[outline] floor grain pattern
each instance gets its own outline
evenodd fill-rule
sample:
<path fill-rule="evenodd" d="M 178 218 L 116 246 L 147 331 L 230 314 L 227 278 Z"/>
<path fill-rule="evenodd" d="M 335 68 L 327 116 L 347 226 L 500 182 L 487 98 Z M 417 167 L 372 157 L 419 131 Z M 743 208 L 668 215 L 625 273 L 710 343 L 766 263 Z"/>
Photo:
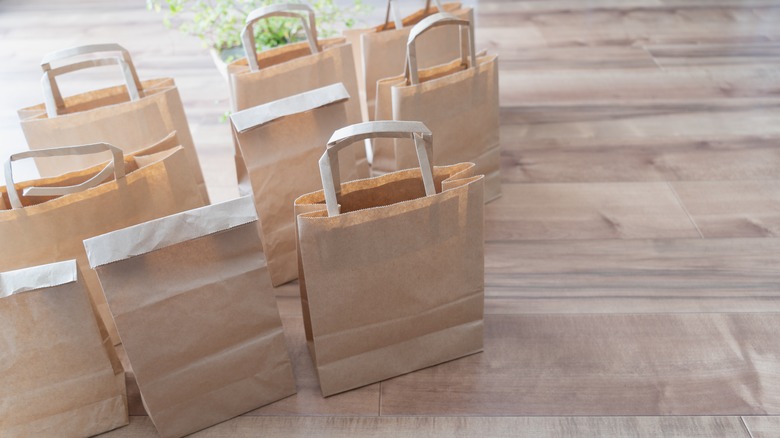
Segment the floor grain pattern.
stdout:
<path fill-rule="evenodd" d="M 261 433 L 264 438 L 297 438 L 301 437 L 346 438 L 440 438 L 448 437 L 467 438 L 473 437 L 512 438 L 520 436 L 536 437 L 543 436 L 588 438 L 592 437 L 613 438 L 645 436 L 661 436 L 673 438 L 750 438 L 737 417 L 401 417 L 240 417 L 189 436 L 196 438 L 255 438 Z M 108 438 L 122 437 L 129 438 L 140 438 L 154 435 L 155 430 L 148 417 L 131 417 L 130 426 L 100 436 Z"/>
<path fill-rule="evenodd" d="M 780 196 L 780 4 L 775 0 L 485 0 L 476 2 L 477 47 L 499 54 L 503 197 L 486 206 L 486 327 L 484 352 L 329 398 L 322 398 L 305 342 L 296 282 L 276 290 L 298 386 L 298 394 L 193 435 L 205 437 L 294 436 L 427 437 L 474 436 L 567 436 L 780 437 L 780 403 Z M 171 75 L 177 82 L 213 201 L 237 197 L 229 125 L 218 120 L 229 107 L 227 87 L 198 40 L 165 29 L 159 16 L 144 9 L 143 2 L 76 0 L 65 3 L 36 0 L 6 0 L 0 3 L 0 78 L 4 95 L 0 102 L 0 158 L 25 149 L 15 110 L 41 101 L 39 60 L 44 53 L 70 46 L 113 40 L 129 48 L 142 79 Z M 113 437 L 143 437 L 156 435 L 128 372 L 131 424 L 106 435 Z M 61 81 L 65 95 L 115 82 L 108 70 L 69 75 Z M 21 163 L 16 173 L 23 179 L 36 176 L 31 163 Z M 382 14 L 384 0 L 372 0 L 375 16 Z"/>

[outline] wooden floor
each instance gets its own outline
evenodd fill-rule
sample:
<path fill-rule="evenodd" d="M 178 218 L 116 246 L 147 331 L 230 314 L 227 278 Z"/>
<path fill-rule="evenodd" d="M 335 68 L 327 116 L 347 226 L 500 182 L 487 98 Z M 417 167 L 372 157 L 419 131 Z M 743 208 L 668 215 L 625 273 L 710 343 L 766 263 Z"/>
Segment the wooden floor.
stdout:
<path fill-rule="evenodd" d="M 579 436 L 780 437 L 780 99 L 780 0 L 496 0 L 477 3 L 477 46 L 500 54 L 503 198 L 486 206 L 486 325 L 485 352 L 323 400 L 305 344 L 296 283 L 279 288 L 278 300 L 298 382 L 298 394 L 202 432 L 198 436 Z M 25 147 L 14 110 L 40 101 L 38 61 L 45 52 L 78 44 L 115 40 L 133 53 L 141 78 L 173 76 L 179 86 L 213 200 L 236 197 L 229 127 L 218 118 L 228 108 L 227 87 L 196 40 L 166 30 L 142 2 L 97 1 L 52 2 L 0 0 L 0 144 L 3 156 Z M 130 378 L 131 425 L 108 435 L 115 437 L 154 436 L 154 428 L 143 412 L 134 382 Z M 72 90 L 97 82 L 72 81 Z"/>

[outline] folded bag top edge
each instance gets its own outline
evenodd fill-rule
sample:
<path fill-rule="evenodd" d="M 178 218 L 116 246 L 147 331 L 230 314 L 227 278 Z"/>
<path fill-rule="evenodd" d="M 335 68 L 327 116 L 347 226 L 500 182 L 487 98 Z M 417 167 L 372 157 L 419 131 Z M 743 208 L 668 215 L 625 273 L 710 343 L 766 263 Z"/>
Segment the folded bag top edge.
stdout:
<path fill-rule="evenodd" d="M 351 97 L 342 83 L 337 83 L 301 93 L 233 113 L 230 117 L 232 125 L 238 133 L 243 133 L 254 128 L 261 126 L 277 119 L 304 112 L 347 100 Z"/>
<path fill-rule="evenodd" d="M 217 204 L 210 205 L 164 217 L 108 233 L 84 240 L 84 245 L 91 269 L 97 267 L 141 255 L 177 244 L 247 224 L 258 220 L 252 196 L 246 196 Z"/>
<path fill-rule="evenodd" d="M 0 273 L 0 298 L 11 296 L 15 294 L 51 287 L 59 286 L 77 281 L 78 276 L 76 259 L 63 261 L 42 265 L 24 268 Z"/>

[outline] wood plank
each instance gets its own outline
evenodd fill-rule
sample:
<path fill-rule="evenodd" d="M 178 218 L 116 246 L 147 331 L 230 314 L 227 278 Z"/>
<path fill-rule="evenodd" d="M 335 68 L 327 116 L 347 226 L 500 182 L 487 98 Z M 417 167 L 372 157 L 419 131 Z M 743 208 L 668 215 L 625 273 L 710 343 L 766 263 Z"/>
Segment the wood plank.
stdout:
<path fill-rule="evenodd" d="M 541 184 L 503 184 L 503 197 L 485 206 L 485 236 L 487 241 L 571 239 L 658 238 L 694 238 L 700 236 L 667 183 L 545 183 Z"/>
<path fill-rule="evenodd" d="M 780 173 L 780 135 L 770 136 L 728 136 L 715 138 L 708 136 L 612 138 L 571 138 L 518 140 L 503 142 L 501 177 L 503 182 L 519 183 L 528 182 L 592 182 L 734 180 L 775 180 Z"/>
<path fill-rule="evenodd" d="M 321 437 L 326 438 L 358 437 L 363 438 L 417 438 L 483 437 L 552 436 L 614 438 L 632 436 L 657 436 L 687 438 L 717 438 L 748 437 L 738 417 L 500 417 L 330 417 L 240 417 L 191 435 L 195 438 L 219 437 L 254 438 L 260 434 L 265 438 Z M 155 436 L 155 430 L 148 417 L 131 417 L 130 425 L 99 436 L 109 438 L 130 438 Z"/>
<path fill-rule="evenodd" d="M 780 181 L 722 181 L 676 182 L 670 183 L 705 238 L 732 237 L 780 237 Z"/>
<path fill-rule="evenodd" d="M 485 250 L 486 296 L 485 311 L 489 314 L 565 313 L 663 313 L 722 312 L 780 312 L 780 239 L 673 239 L 669 240 L 644 240 L 550 241 L 488 243 Z"/>
<path fill-rule="evenodd" d="M 648 45 L 643 47 L 652 58 L 658 66 L 665 68 L 673 67 L 730 66 L 741 68 L 747 65 L 770 65 L 774 68 L 780 61 L 780 44 L 773 42 L 767 43 L 739 44 L 684 44 L 662 45 Z"/>
<path fill-rule="evenodd" d="M 485 320 L 485 352 L 382 382 L 381 415 L 744 415 L 780 413 L 780 345 L 776 340 L 780 327 L 780 314 L 700 314 L 598 314 L 488 315 Z"/>
<path fill-rule="evenodd" d="M 751 438 L 775 438 L 780 436 L 780 417 L 772 416 L 745 416 L 741 417 L 750 433 Z"/>
<path fill-rule="evenodd" d="M 540 71 L 554 70 L 558 71 L 575 70 L 618 69 L 645 69 L 658 70 L 658 66 L 653 58 L 643 47 L 608 46 L 588 47 L 519 47 L 515 45 L 507 47 L 479 38 L 477 45 L 478 49 L 488 49 L 499 56 L 499 67 L 502 71 Z"/>
<path fill-rule="evenodd" d="M 780 134 L 780 124 L 776 123 L 780 115 L 780 103 L 776 101 L 756 100 L 714 101 L 710 102 L 644 103 L 637 102 L 619 103 L 562 104 L 556 105 L 536 104 L 503 108 L 501 114 L 501 143 L 520 144 L 533 140 L 559 139 L 654 138 L 684 137 L 691 138 L 707 138 L 731 136 L 775 136 Z"/>
<path fill-rule="evenodd" d="M 605 69 L 556 70 L 548 69 L 541 71 L 503 65 L 501 72 L 501 96 L 503 105 L 541 103 L 616 102 L 627 103 L 632 101 L 653 102 L 667 101 L 674 102 L 685 102 L 718 99 L 759 98 L 778 97 L 780 93 L 780 68 L 755 67 L 751 66 L 738 69 L 709 69 L 692 68 L 667 70 L 653 69 Z"/>
<path fill-rule="evenodd" d="M 780 29 L 770 24 L 777 19 L 778 4 L 760 5 L 745 7 L 739 5 L 718 7 L 699 3 L 692 6 L 680 5 L 669 7 L 640 7 L 628 10 L 594 7 L 590 9 L 579 8 L 575 10 L 547 11 L 532 14 L 531 20 L 536 23 L 549 45 L 556 46 L 576 44 L 583 45 L 633 45 L 645 43 L 698 43 L 743 42 L 767 40 L 776 40 L 780 35 Z M 489 27 L 500 26 L 506 22 L 489 22 Z"/>

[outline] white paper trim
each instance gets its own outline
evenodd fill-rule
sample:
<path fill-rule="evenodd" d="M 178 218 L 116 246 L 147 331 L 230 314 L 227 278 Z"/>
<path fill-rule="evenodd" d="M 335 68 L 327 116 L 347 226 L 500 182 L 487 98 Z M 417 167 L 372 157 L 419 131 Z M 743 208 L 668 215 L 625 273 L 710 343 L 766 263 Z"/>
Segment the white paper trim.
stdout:
<path fill-rule="evenodd" d="M 0 273 L 0 298 L 7 297 L 19 293 L 57 286 L 77 281 L 77 264 L 75 260 L 64 261 Z"/>
<path fill-rule="evenodd" d="M 246 196 L 225 202 L 187 211 L 129 227 L 84 240 L 84 245 L 90 265 L 93 268 L 147 253 L 156 250 L 256 221 L 257 216 L 252 196 Z"/>
<path fill-rule="evenodd" d="M 349 99 L 350 95 L 342 83 L 337 83 L 281 99 L 233 113 L 230 117 L 236 132 L 242 133 L 280 118 L 307 111 Z"/>

